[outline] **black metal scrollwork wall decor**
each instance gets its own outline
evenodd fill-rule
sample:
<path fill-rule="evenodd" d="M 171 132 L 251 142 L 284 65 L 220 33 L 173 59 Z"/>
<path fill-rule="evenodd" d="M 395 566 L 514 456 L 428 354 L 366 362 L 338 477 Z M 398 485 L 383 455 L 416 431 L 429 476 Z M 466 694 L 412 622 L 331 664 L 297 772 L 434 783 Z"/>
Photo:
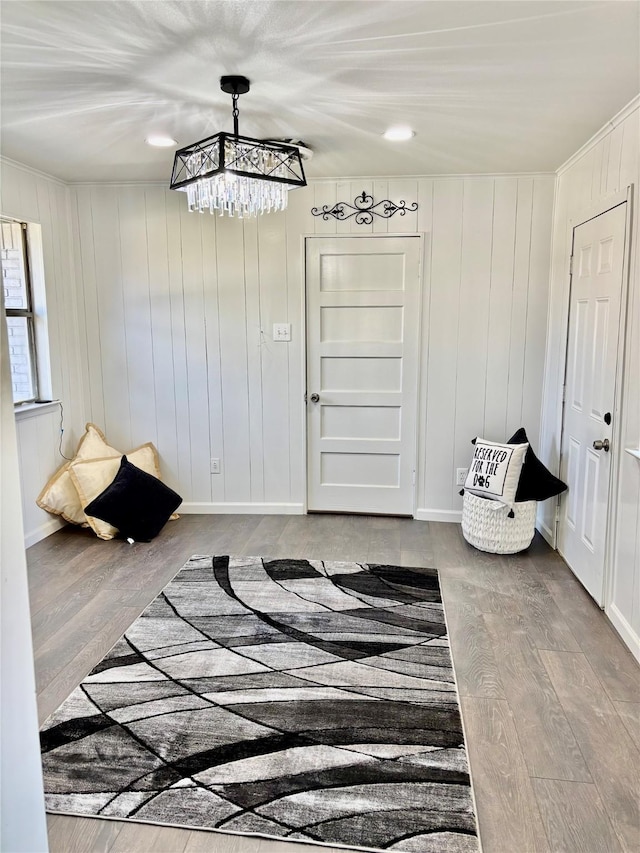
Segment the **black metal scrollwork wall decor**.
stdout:
<path fill-rule="evenodd" d="M 406 202 L 402 200 L 396 203 L 389 200 L 374 202 L 373 196 L 363 190 L 362 194 L 355 198 L 353 204 L 346 202 L 338 202 L 331 207 L 324 205 L 320 209 L 315 207 L 311 210 L 312 215 L 321 217 L 325 221 L 332 217 L 338 220 L 342 221 L 355 217 L 356 223 L 364 225 L 372 224 L 374 216 L 386 219 L 390 218 L 398 211 L 402 217 L 408 212 L 416 212 L 419 204 L 415 202 L 407 206 Z"/>

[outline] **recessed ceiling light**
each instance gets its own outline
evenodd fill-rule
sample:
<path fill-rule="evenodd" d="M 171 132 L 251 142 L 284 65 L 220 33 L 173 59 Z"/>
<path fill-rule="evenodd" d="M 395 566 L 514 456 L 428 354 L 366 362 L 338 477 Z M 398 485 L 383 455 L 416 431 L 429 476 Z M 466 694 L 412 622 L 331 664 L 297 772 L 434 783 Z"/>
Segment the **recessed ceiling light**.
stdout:
<path fill-rule="evenodd" d="M 147 144 L 157 147 L 173 147 L 177 145 L 177 141 L 168 136 L 164 135 L 149 135 L 146 139 Z"/>
<path fill-rule="evenodd" d="M 385 139 L 393 141 L 405 141 L 410 139 L 416 134 L 409 126 L 392 126 L 385 131 L 383 135 Z"/>

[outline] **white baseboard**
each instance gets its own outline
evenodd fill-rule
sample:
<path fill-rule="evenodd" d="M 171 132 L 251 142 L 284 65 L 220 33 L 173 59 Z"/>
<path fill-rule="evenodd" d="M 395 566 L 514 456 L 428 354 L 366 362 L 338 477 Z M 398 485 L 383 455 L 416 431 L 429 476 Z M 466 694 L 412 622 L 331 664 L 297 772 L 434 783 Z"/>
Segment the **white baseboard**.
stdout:
<path fill-rule="evenodd" d="M 66 522 L 58 516 L 43 523 L 33 530 L 26 532 L 24 537 L 25 545 L 25 549 L 46 538 L 53 533 L 65 526 Z"/>
<path fill-rule="evenodd" d="M 632 627 L 613 602 L 606 610 L 606 614 L 623 641 L 628 647 L 636 659 L 640 662 L 640 638 L 635 632 Z"/>
<path fill-rule="evenodd" d="M 537 529 L 548 544 L 555 550 L 555 546 L 554 537 L 553 531 L 542 521 L 538 520 L 536 527 Z"/>
<path fill-rule="evenodd" d="M 185 502 L 176 510 L 180 514 L 232 514 L 299 515 L 304 514 L 304 505 L 300 503 L 264 503 L 242 502 Z"/>
<path fill-rule="evenodd" d="M 461 523 L 462 519 L 462 511 L 448 510 L 443 510 L 424 508 L 418 508 L 415 512 L 414 519 L 424 521 L 433 521 L 451 523 Z"/>

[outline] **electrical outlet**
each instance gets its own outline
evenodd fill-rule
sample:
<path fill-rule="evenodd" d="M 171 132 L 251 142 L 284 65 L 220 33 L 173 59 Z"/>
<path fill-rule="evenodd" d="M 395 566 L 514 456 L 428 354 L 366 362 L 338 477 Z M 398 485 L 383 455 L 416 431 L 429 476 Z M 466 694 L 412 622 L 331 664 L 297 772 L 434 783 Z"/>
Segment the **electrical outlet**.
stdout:
<path fill-rule="evenodd" d="M 210 470 L 211 474 L 217 474 L 221 473 L 221 467 L 219 458 L 210 458 Z"/>
<path fill-rule="evenodd" d="M 273 340 L 278 341 L 287 342 L 291 340 L 291 323 L 273 323 Z"/>
<path fill-rule="evenodd" d="M 468 472 L 468 468 L 456 468 L 456 485 L 463 486 L 466 480 Z"/>

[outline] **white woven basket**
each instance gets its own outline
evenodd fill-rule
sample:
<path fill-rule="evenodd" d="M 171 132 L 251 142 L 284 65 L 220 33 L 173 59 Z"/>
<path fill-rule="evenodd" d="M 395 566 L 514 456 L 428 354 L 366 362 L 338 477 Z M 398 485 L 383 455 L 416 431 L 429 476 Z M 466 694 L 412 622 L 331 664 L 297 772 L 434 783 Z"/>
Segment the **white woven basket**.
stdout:
<path fill-rule="evenodd" d="M 521 502 L 514 504 L 514 518 L 508 517 L 510 507 L 500 502 L 477 496 L 465 490 L 463 498 L 462 529 L 464 538 L 477 549 L 492 553 L 503 554 L 516 553 L 525 549 L 530 545 L 535 531 L 536 501 Z"/>

